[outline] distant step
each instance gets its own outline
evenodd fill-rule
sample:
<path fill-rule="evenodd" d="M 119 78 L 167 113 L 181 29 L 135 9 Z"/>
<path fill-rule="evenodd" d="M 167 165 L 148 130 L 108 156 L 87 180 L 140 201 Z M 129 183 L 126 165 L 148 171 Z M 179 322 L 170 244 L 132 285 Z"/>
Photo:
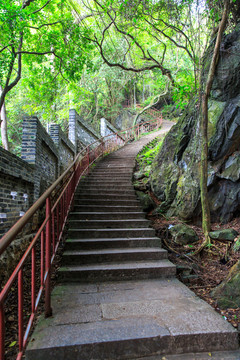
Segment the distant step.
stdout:
<path fill-rule="evenodd" d="M 131 188 L 133 190 L 132 183 L 131 179 L 120 179 L 116 180 L 112 179 L 92 179 L 90 178 L 83 183 L 86 185 L 93 185 L 93 187 L 96 185 L 104 185 L 105 187 L 109 185 L 115 185 L 117 188 L 120 184 L 120 186 L 126 186 Z"/>
<path fill-rule="evenodd" d="M 128 190 L 124 188 L 119 190 L 120 189 L 107 189 L 104 187 L 103 189 L 95 188 L 90 187 L 90 188 L 85 186 L 84 188 L 82 187 L 80 188 L 78 192 L 75 193 L 75 198 L 76 198 L 80 195 L 86 195 L 86 190 L 88 195 L 100 195 L 98 194 L 104 195 L 110 195 L 114 192 L 115 195 L 134 195 L 135 197 L 135 191 L 133 190 Z"/>
<path fill-rule="evenodd" d="M 69 215 L 69 220 L 90 220 L 88 219 L 95 220 L 122 220 L 127 218 L 128 220 L 133 219 L 141 219 L 139 218 L 145 219 L 145 214 L 142 212 L 71 212 Z"/>
<path fill-rule="evenodd" d="M 83 198 L 85 199 L 79 198 L 75 202 L 76 206 L 81 204 L 82 205 L 103 205 L 120 206 L 118 205 L 125 206 L 136 206 L 140 204 L 138 200 L 133 199 L 127 200 L 128 199 L 123 200 L 119 199 L 114 200 L 114 199 L 109 200 L 104 198 L 102 199 L 97 199 Z"/>
<path fill-rule="evenodd" d="M 76 205 L 74 206 L 74 210 L 78 212 L 89 212 L 93 211 L 94 212 L 98 211 L 109 212 L 131 212 L 135 211 L 142 210 L 141 206 L 140 205 L 136 206 L 120 205 L 114 205 L 116 206 L 108 205 L 85 205 L 81 204 L 83 205 Z"/>
<path fill-rule="evenodd" d="M 65 251 L 63 254 L 63 265 L 78 265 L 94 263 L 116 262 L 137 261 L 158 260 L 167 259 L 167 251 L 163 249 L 159 248 L 147 248 L 149 247 L 141 248 L 122 248 L 106 249 L 84 250 Z"/>
<path fill-rule="evenodd" d="M 70 228 L 68 231 L 69 238 L 73 239 L 74 238 L 102 238 L 131 237 L 150 237 L 155 236 L 155 230 L 151 228 L 131 228 L 133 229 L 124 228 L 102 229 L 98 228 L 94 229 L 88 228 L 90 229 L 76 229 Z"/>
<path fill-rule="evenodd" d="M 149 279 L 163 277 L 168 277 L 175 276 L 176 272 L 176 268 L 172 263 L 165 259 L 155 261 L 123 262 L 110 264 L 108 263 L 95 264 L 78 266 L 67 266 L 59 268 L 59 277 L 60 281 L 65 282 L 65 281 L 70 282 L 84 282 L 103 281 L 145 279 Z"/>
<path fill-rule="evenodd" d="M 72 239 L 67 239 L 65 245 L 66 250 L 96 249 L 117 248 L 135 248 L 142 247 L 140 248 L 147 247 L 161 247 L 161 240 L 156 237 L 146 237 L 142 238 L 136 237 L 137 238 L 131 237 L 119 237 L 117 238 L 103 238 L 95 239 L 97 238 L 78 239 L 80 238 Z"/>
<path fill-rule="evenodd" d="M 130 192 L 135 192 L 133 189 L 132 185 L 127 186 L 118 184 L 118 185 L 115 183 L 107 186 L 107 187 L 100 183 L 98 184 L 94 183 L 92 186 L 88 184 L 80 185 L 77 193 L 82 192 L 85 190 L 86 192 L 91 191 L 97 192 L 96 191 L 117 191 L 117 192 L 122 191 L 123 195 L 126 191 L 127 194 L 130 190 Z"/>
<path fill-rule="evenodd" d="M 136 200 L 136 195 L 132 194 L 113 194 L 112 192 L 108 194 L 102 194 L 102 192 L 97 193 L 93 193 L 93 194 L 88 192 L 87 194 L 76 194 L 75 197 L 75 204 L 77 205 L 79 200 L 80 202 L 81 200 L 81 199 L 102 200 Z"/>
<path fill-rule="evenodd" d="M 126 228 L 138 228 L 142 227 L 145 228 L 150 226 L 150 222 L 148 220 L 144 219 L 130 219 L 124 220 L 126 219 L 120 220 L 105 220 L 107 219 L 101 220 L 73 220 L 69 219 L 68 224 L 70 229 L 74 230 L 75 229 L 92 228 L 96 229 L 121 228 L 125 227 Z"/>

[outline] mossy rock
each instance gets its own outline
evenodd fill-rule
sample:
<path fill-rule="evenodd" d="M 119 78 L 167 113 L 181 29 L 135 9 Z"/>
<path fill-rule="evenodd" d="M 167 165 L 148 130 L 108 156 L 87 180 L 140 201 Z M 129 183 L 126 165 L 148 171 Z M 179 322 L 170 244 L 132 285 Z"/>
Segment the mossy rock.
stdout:
<path fill-rule="evenodd" d="M 148 194 L 141 191 L 136 191 L 136 194 L 139 200 L 144 211 L 147 211 L 145 212 L 152 210 L 155 206 L 155 204 L 151 197 Z"/>
<path fill-rule="evenodd" d="M 240 261 L 238 261 L 230 270 L 228 274 L 226 279 L 218 286 L 212 291 L 212 295 L 216 300 L 219 307 L 225 309 L 230 307 L 231 308 L 235 308 L 240 307 Z"/>
<path fill-rule="evenodd" d="M 176 224 L 178 225 L 171 226 L 169 227 L 169 231 L 171 235 L 173 240 L 176 244 L 183 245 L 191 244 L 197 242 L 199 239 L 195 231 L 190 227 L 185 224 Z"/>
<path fill-rule="evenodd" d="M 221 229 L 223 230 L 218 230 L 210 232 L 209 235 L 212 239 L 220 240 L 233 241 L 238 236 L 238 232 L 233 229 Z"/>

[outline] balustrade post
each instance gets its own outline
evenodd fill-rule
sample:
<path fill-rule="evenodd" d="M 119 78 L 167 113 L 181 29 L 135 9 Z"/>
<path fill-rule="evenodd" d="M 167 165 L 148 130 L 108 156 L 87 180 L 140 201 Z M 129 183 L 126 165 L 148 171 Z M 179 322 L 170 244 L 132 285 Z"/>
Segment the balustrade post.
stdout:
<path fill-rule="evenodd" d="M 18 328 L 19 346 L 19 352 L 22 352 L 23 350 L 23 335 L 24 337 L 23 330 L 23 271 L 21 268 L 18 274 Z"/>
<path fill-rule="evenodd" d="M 104 153 L 104 141 L 102 137 L 101 139 L 101 153 L 102 157 Z"/>
<path fill-rule="evenodd" d="M 48 218 L 48 220 L 46 224 L 46 237 L 45 235 L 46 240 L 46 244 L 45 251 L 46 251 L 45 258 L 45 272 L 47 272 L 47 276 L 45 284 L 45 317 L 48 317 L 52 315 L 51 300 L 51 209 L 50 198 L 46 198 L 46 218 Z"/>
<path fill-rule="evenodd" d="M 90 154 L 89 145 L 87 148 L 87 172 L 89 175 L 89 170 L 90 158 Z"/>

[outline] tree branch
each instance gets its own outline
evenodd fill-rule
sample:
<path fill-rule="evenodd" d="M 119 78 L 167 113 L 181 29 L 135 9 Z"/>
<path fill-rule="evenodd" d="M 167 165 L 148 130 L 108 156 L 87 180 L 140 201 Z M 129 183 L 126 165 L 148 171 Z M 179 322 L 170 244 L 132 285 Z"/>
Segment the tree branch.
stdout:
<path fill-rule="evenodd" d="M 49 4 L 51 0 L 48 0 L 41 8 L 33 12 L 32 14 L 35 14 L 39 12 Z"/>
<path fill-rule="evenodd" d="M 182 45 L 177 43 L 173 38 L 168 35 L 163 32 L 165 31 L 160 30 L 157 26 L 152 23 L 151 23 L 146 19 L 144 20 L 158 32 L 162 34 L 162 35 L 168 39 L 177 47 L 184 49 L 188 54 L 191 59 L 194 60 L 194 57 L 193 56 L 188 49 L 188 48 Z"/>
<path fill-rule="evenodd" d="M 60 21 L 59 21 L 52 23 L 42 24 L 41 26 L 37 27 L 32 26 L 28 26 L 28 28 L 30 28 L 34 29 L 39 30 L 43 27 L 48 26 L 52 26 L 60 23 Z"/>
<path fill-rule="evenodd" d="M 23 9 L 24 9 L 30 5 L 31 3 L 35 1 L 36 0 L 27 0 L 23 3 L 22 8 Z"/>
<path fill-rule="evenodd" d="M 140 116 L 147 110 L 152 107 L 158 104 L 160 100 L 163 96 L 167 95 L 167 94 L 169 90 L 169 80 L 166 85 L 166 87 L 164 93 L 160 94 L 155 96 L 154 99 L 157 97 L 158 97 L 157 101 L 148 105 L 142 110 L 137 114 L 136 115 L 133 122 L 133 126 L 135 126 L 135 124 L 136 124 L 139 117 Z"/>
<path fill-rule="evenodd" d="M 4 46 L 0 51 L 0 53 L 4 51 L 4 50 L 9 48 L 11 45 L 6 45 L 8 46 Z"/>

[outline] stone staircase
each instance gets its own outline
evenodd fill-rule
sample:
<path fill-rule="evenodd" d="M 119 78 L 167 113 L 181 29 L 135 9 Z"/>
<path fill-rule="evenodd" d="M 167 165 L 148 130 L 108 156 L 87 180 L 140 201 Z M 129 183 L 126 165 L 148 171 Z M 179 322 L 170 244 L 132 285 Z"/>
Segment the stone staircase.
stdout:
<path fill-rule="evenodd" d="M 59 270 L 59 284 L 53 289 L 52 296 L 53 317 L 46 319 L 42 316 L 35 329 L 26 352 L 26 360 L 149 360 L 192 360 L 196 359 L 205 360 L 211 358 L 215 360 L 240 360 L 240 355 L 237 331 L 208 305 L 175 278 L 175 266 L 167 260 L 167 252 L 161 248 L 161 242 L 150 227 L 135 196 L 131 180 L 135 156 L 140 149 L 157 134 L 153 134 L 127 146 L 102 160 L 85 180 L 81 182 L 76 193 L 74 207 L 69 218 L 68 238 L 63 256 L 63 266 Z"/>
<path fill-rule="evenodd" d="M 99 164 L 85 181 L 80 184 L 75 196 L 74 207 L 69 219 L 68 239 L 66 243 L 66 250 L 63 255 L 63 266 L 59 272 L 61 282 L 75 281 L 80 282 L 141 279 L 165 277 L 175 275 L 175 266 L 167 260 L 167 252 L 161 248 L 161 240 L 155 236 L 155 231 L 150 227 L 150 223 L 146 219 L 132 186 L 132 171 L 134 163 L 134 157 L 120 158 L 113 154 Z"/>

